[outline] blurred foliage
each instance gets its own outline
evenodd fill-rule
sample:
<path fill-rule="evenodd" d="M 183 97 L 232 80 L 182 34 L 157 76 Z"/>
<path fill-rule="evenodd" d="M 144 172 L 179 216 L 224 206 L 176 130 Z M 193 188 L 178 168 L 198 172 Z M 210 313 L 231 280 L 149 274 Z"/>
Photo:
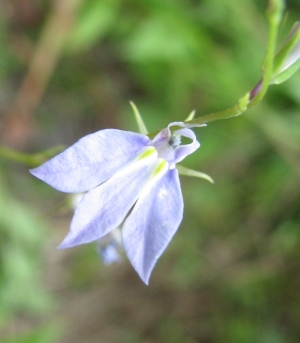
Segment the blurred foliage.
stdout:
<path fill-rule="evenodd" d="M 15 328 L 13 324 L 8 324 L 13 317 L 18 313 L 22 313 L 34 317 L 46 314 L 48 310 L 52 308 L 49 292 L 43 287 L 41 280 L 42 258 L 41 249 L 44 241 L 45 235 L 43 228 L 44 224 L 40 221 L 36 219 L 37 215 L 22 203 L 14 198 L 9 192 L 5 183 L 5 174 L 2 168 L 0 175 L 0 187 L 1 191 L 0 204 L 0 234 L 1 238 L 0 249 L 0 334 L 2 329 L 10 330 Z M 13 342 L 45 342 L 44 337 L 45 330 L 36 338 L 31 338 L 26 340 L 21 338 Z M 36 336 L 35 332 L 32 337 Z"/>
<path fill-rule="evenodd" d="M 41 224 L 37 222 L 29 210 L 21 204 L 12 199 L 6 190 L 1 179 L 1 214 L 0 218 L 1 228 L 1 287 L 0 296 L 1 312 L 4 316 L 10 308 L 28 308 L 35 311 L 44 309 L 46 305 L 45 301 L 47 300 L 39 288 L 36 276 L 37 265 L 38 261 L 35 256 L 39 254 L 41 244 L 43 240 L 41 229 Z"/>
<path fill-rule="evenodd" d="M 54 248 L 68 230 L 70 215 L 59 213 L 51 218 L 38 221 L 32 207 L 36 207 L 42 213 L 49 211 L 64 197 L 30 176 L 25 169 L 1 159 L 0 200 L 0 342 L 73 342 L 217 343 L 225 342 L 298 343 L 300 339 L 300 181 L 300 92 L 300 72 L 278 87 L 272 86 L 263 102 L 243 116 L 195 130 L 202 147 L 184 162 L 185 166 L 208 173 L 215 181 L 214 185 L 198 179 L 181 177 L 185 203 L 184 220 L 177 234 L 158 264 L 146 289 L 127 262 L 109 267 L 100 266 L 93 244 L 60 253 Z M 14 113 L 16 119 L 10 123 L 24 138 L 18 150 L 37 152 L 61 144 L 71 144 L 85 134 L 108 127 L 137 130 L 128 100 L 135 101 L 149 130 L 157 130 L 176 120 L 184 120 L 193 109 L 202 115 L 230 107 L 257 83 L 266 48 L 268 30 L 265 12 L 267 1 L 251 0 L 148 0 L 144 1 L 98 0 L 55 1 L 37 0 L 0 0 L 0 101 L 2 139 L 8 131 L 6 124 Z M 34 107 L 25 114 L 10 111 L 24 87 L 23 83 L 38 51 L 43 46 L 45 59 L 39 60 L 38 69 L 33 69 L 25 100 L 18 106 L 24 110 L 39 85 Z M 287 2 L 289 12 L 280 35 L 283 40 L 295 20 L 299 20 L 300 10 L 298 0 Z M 63 338 L 59 339 L 60 327 L 53 322 L 58 317 L 66 329 Z M 60 308 L 50 305 L 52 297 L 58 300 Z"/>

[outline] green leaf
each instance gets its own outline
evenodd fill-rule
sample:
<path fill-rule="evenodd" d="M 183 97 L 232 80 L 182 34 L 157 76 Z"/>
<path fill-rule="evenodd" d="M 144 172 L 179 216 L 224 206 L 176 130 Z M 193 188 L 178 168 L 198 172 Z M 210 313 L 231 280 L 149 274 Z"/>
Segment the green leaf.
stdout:
<path fill-rule="evenodd" d="M 118 2 L 109 0 L 107 1 L 91 0 L 85 2 L 78 19 L 77 24 L 74 28 L 72 34 L 69 39 L 66 46 L 66 50 L 69 52 L 74 53 L 87 50 L 93 45 L 110 30 L 116 21 L 116 19 L 118 12 Z"/>

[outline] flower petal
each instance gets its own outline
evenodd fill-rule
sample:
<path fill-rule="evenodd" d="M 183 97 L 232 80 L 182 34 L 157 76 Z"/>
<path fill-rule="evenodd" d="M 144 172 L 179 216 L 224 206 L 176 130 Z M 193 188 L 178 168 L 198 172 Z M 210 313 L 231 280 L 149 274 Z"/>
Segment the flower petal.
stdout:
<path fill-rule="evenodd" d="M 200 143 L 198 142 L 196 137 L 194 133 L 191 129 L 184 128 L 179 130 L 175 131 L 177 133 L 192 140 L 192 143 L 178 146 L 175 150 L 175 154 L 174 161 L 176 163 L 180 162 L 187 156 L 192 153 L 200 147 Z"/>
<path fill-rule="evenodd" d="M 115 174 L 112 178 L 89 192 L 84 196 L 78 205 L 71 223 L 71 228 L 69 233 L 58 248 L 67 248 L 81 244 L 92 242 L 102 237 L 120 225 L 136 201 L 144 185 L 148 180 L 152 173 L 152 167 L 157 159 L 157 154 L 155 148 L 147 148 L 148 153 L 147 157 L 135 161 Z"/>
<path fill-rule="evenodd" d="M 103 262 L 103 263 L 107 265 L 116 262 L 120 262 L 122 259 L 121 252 L 123 249 L 121 234 L 120 228 L 118 228 L 113 230 L 109 233 L 101 238 L 97 240 L 97 251 Z"/>
<path fill-rule="evenodd" d="M 185 122 L 173 122 L 168 125 L 168 129 L 169 128 L 173 126 L 179 126 L 184 128 L 188 128 L 201 127 L 207 126 L 207 124 L 189 124 L 189 121 Z"/>
<path fill-rule="evenodd" d="M 165 159 L 169 164 L 171 169 L 175 169 L 175 164 L 181 161 L 188 155 L 192 153 L 200 147 L 200 143 L 198 142 L 196 137 L 194 133 L 191 129 L 187 128 L 186 124 L 182 122 L 173 122 L 168 125 L 168 127 L 160 131 L 148 144 L 149 146 L 153 146 L 157 149 L 159 157 Z M 179 140 L 178 144 L 173 144 L 172 138 L 176 137 L 176 135 L 183 136 L 188 138 L 193 141 L 189 144 L 181 145 Z M 171 126 L 183 127 L 180 129 L 176 130 L 172 133 L 170 129 Z"/>
<path fill-rule="evenodd" d="M 37 168 L 30 170 L 32 174 L 50 185 L 59 191 L 68 192 L 84 192 L 97 186 L 108 179 L 119 169 L 130 161 L 147 145 L 149 138 L 141 134 L 113 129 L 106 129 L 86 136 L 82 138 L 76 143 L 61 153 Z"/>
<path fill-rule="evenodd" d="M 141 194 L 131 213 L 124 223 L 122 231 L 124 249 L 133 266 L 143 281 L 147 284 L 151 273 L 158 259 L 163 253 L 173 236 L 176 232 L 183 216 L 183 202 L 178 173 L 176 169 L 168 170 L 165 175 L 154 183 L 150 189 L 143 190 L 143 194 Z"/>

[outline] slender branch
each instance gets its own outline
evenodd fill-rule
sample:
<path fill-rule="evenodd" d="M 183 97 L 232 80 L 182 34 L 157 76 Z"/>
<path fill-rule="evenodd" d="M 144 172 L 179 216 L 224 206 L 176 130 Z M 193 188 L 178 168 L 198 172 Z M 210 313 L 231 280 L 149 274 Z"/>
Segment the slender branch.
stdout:
<path fill-rule="evenodd" d="M 251 108 L 257 105 L 262 100 L 266 93 L 271 82 L 272 77 L 274 60 L 278 31 L 283 13 L 284 5 L 282 0 L 271 0 L 267 10 L 267 16 L 269 23 L 269 33 L 267 53 L 263 65 L 263 71 L 262 79 L 253 89 L 253 90 L 245 94 L 236 105 L 228 109 L 218 112 L 209 114 L 186 122 L 186 124 L 193 126 L 207 123 L 218 120 L 226 119 L 240 115 Z"/>
<path fill-rule="evenodd" d="M 52 3 L 53 8 L 42 30 L 40 38 L 32 54 L 27 73 L 16 96 L 15 100 L 6 116 L 1 134 L 2 142 L 10 146 L 21 147 L 26 143 L 31 134 L 31 123 L 34 112 L 39 104 L 46 87 L 63 51 L 65 43 L 73 27 L 76 18 L 77 12 L 84 0 L 57 0 Z"/>
<path fill-rule="evenodd" d="M 38 153 L 30 154 L 26 153 L 22 153 L 10 148 L 4 146 L 0 146 L 0 159 L 3 158 L 8 159 L 15 162 L 20 163 L 27 166 L 31 168 L 33 168 L 43 163 L 50 158 L 56 155 L 65 149 L 65 146 L 59 145 Z"/>

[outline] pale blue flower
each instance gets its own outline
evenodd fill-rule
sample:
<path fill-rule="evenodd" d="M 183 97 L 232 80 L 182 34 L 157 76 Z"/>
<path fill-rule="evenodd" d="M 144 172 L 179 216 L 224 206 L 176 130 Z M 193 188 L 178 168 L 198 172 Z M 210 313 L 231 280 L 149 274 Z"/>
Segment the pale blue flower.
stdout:
<path fill-rule="evenodd" d="M 121 232 L 119 228 L 116 228 L 103 237 L 97 240 L 97 249 L 98 253 L 102 260 L 104 264 L 108 265 L 116 262 L 120 262 L 122 259 L 121 255 L 122 247 L 122 243 Z"/>
<path fill-rule="evenodd" d="M 97 245 L 97 251 L 99 256 L 104 264 L 107 265 L 117 262 L 120 262 L 122 259 L 121 252 L 123 251 L 121 233 L 120 228 L 116 228 L 107 234 L 96 241 Z M 69 205 L 74 211 L 85 193 L 75 193 L 70 196 L 70 200 Z"/>
<path fill-rule="evenodd" d="M 60 191 L 74 193 L 87 192 L 82 198 L 78 204 L 73 217 L 69 233 L 58 248 L 67 248 L 86 243 L 97 241 L 118 227 L 122 225 L 122 239 L 125 252 L 133 266 L 143 281 L 147 284 L 153 268 L 179 227 L 183 214 L 183 202 L 178 172 L 176 164 L 195 151 L 200 146 L 192 130 L 182 122 L 174 122 L 158 133 L 152 140 L 147 135 L 113 129 L 102 130 L 84 137 L 66 150 L 39 167 L 31 170 L 32 174 Z M 190 144 L 181 144 L 181 137 L 189 138 Z M 175 127 L 175 131 L 171 132 L 171 127 Z"/>

